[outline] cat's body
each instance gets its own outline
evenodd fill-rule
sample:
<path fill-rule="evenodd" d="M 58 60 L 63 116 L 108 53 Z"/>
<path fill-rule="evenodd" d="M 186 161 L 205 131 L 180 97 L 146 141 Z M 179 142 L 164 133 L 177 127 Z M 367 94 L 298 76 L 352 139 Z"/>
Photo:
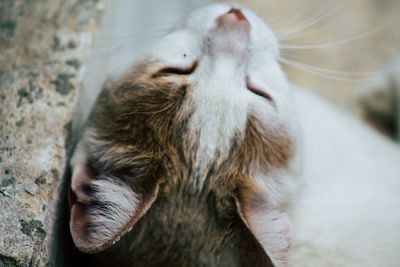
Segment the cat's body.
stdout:
<path fill-rule="evenodd" d="M 400 262 L 399 250 L 400 246 L 400 215 L 398 211 L 400 206 L 400 152 L 398 146 L 372 130 L 361 122 L 316 96 L 301 89 L 294 88 L 294 95 L 300 121 L 303 129 L 304 167 L 302 175 L 304 179 L 299 195 L 293 203 L 290 215 L 292 222 L 292 246 L 289 259 L 289 266 L 397 266 Z"/>
<path fill-rule="evenodd" d="M 279 53 L 276 38 L 267 26 L 249 10 L 229 4 L 217 4 L 195 12 L 159 41 L 153 49 L 122 78 L 103 89 L 71 161 L 73 172 L 70 194 L 71 214 L 71 231 L 76 247 L 86 253 L 94 253 L 94 265 L 141 266 L 271 266 L 336 266 L 368 266 L 389 266 L 400 261 L 396 253 L 400 245 L 399 231 L 400 215 L 395 214 L 400 201 L 396 194 L 400 189 L 400 151 L 393 146 L 321 100 L 289 86 L 276 60 Z"/>

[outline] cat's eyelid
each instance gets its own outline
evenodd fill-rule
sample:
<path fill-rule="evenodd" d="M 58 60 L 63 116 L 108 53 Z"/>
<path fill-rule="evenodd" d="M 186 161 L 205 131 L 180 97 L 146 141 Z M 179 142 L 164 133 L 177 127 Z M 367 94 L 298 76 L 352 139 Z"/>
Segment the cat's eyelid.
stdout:
<path fill-rule="evenodd" d="M 266 92 L 263 90 L 259 89 L 259 88 L 254 86 L 250 80 L 249 76 L 247 76 L 246 79 L 246 85 L 248 90 L 257 95 L 264 98 L 270 102 L 275 106 L 275 104 L 274 100 L 271 95 Z"/>
<path fill-rule="evenodd" d="M 198 62 L 196 59 L 190 66 L 186 67 L 167 67 L 163 68 L 152 75 L 152 78 L 155 78 L 170 75 L 168 74 L 181 75 L 189 75 L 193 73 L 197 67 L 198 63 Z"/>

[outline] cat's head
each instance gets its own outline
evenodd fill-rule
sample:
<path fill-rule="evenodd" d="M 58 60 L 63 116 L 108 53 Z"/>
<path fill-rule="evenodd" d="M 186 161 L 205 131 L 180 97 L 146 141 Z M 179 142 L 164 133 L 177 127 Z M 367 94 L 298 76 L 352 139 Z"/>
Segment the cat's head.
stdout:
<path fill-rule="evenodd" d="M 131 229 L 135 224 L 151 207 L 161 190 L 165 193 L 176 184 L 188 184 L 194 191 L 213 190 L 220 196 L 231 196 L 234 201 L 239 215 L 269 256 L 277 263 L 283 262 L 288 248 L 288 223 L 282 209 L 293 182 L 289 179 L 295 150 L 294 123 L 289 87 L 277 60 L 279 52 L 277 40 L 269 28 L 252 12 L 244 8 L 226 4 L 215 4 L 196 11 L 190 15 L 152 47 L 144 58 L 132 67 L 124 77 L 105 86 L 93 110 L 71 162 L 73 173 L 70 193 L 71 217 L 71 233 L 77 247 L 83 252 L 96 253 L 110 246 Z"/>

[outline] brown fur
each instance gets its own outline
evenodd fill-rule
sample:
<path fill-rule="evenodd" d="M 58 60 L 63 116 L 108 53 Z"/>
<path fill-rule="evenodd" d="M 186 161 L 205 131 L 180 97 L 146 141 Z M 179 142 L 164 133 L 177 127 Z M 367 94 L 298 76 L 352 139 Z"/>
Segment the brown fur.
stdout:
<path fill-rule="evenodd" d="M 273 131 L 266 129 L 254 113 L 249 113 L 245 133 L 238 132 L 231 141 L 231 147 L 228 154 L 217 152 L 214 162 L 208 166 L 205 185 L 200 189 L 193 185 L 200 174 L 194 167 L 198 143 L 198 135 L 189 132 L 188 126 L 193 112 L 188 96 L 196 86 L 185 81 L 184 73 L 174 73 L 182 76 L 179 82 L 172 82 L 168 79 L 169 73 L 157 68 L 158 63 L 142 61 L 126 77 L 119 82 L 107 85 L 99 97 L 88 123 L 86 133 L 83 138 L 83 144 L 88 156 L 87 166 L 95 173 L 106 173 L 121 180 L 143 195 L 152 188 L 159 186 L 157 198 L 145 215 L 134 225 L 133 229 L 114 246 L 94 258 L 101 259 L 97 264 L 109 265 L 110 258 L 113 265 L 134 263 L 138 266 L 253 266 L 271 264 L 258 242 L 246 225 L 245 217 L 235 203 L 245 202 L 244 206 L 257 205 L 258 195 L 262 193 L 253 180 L 251 170 L 258 167 L 265 173 L 273 169 L 287 166 L 293 153 L 293 144 L 283 129 Z"/>

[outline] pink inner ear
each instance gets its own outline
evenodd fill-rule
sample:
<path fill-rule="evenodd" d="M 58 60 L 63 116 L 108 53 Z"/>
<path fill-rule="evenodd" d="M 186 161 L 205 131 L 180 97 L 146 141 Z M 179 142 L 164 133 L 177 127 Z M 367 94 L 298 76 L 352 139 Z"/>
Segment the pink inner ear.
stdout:
<path fill-rule="evenodd" d="M 77 200 L 77 198 L 75 194 L 72 190 L 70 186 L 68 189 L 68 199 L 69 209 L 71 209 L 73 204 L 75 204 Z"/>
<path fill-rule="evenodd" d="M 82 204 L 77 202 L 72 206 L 71 211 L 71 220 L 70 227 L 72 235 L 76 244 L 79 249 L 79 247 L 77 244 L 83 244 L 81 236 L 82 237 L 87 236 L 87 234 L 86 230 L 89 224 L 89 219 L 86 215 L 86 211 L 87 207 L 85 204 Z"/>
<path fill-rule="evenodd" d="M 72 193 L 76 196 L 72 196 L 72 199 L 75 199 L 75 202 L 84 203 L 88 204 L 88 203 L 91 199 L 85 191 L 89 191 L 86 189 L 91 187 L 90 186 L 91 178 L 89 172 L 86 167 L 87 166 L 79 166 L 74 170 L 71 183 L 71 189 Z M 70 205 L 72 204 L 71 202 Z"/>
<path fill-rule="evenodd" d="M 76 167 L 73 173 L 71 184 L 68 194 L 68 200 L 71 213 L 70 225 L 71 231 L 74 241 L 78 248 L 84 244 L 83 238 L 87 235 L 86 230 L 89 224 L 89 218 L 86 213 L 88 205 L 90 201 L 90 197 L 86 194 L 83 189 L 85 185 L 89 185 L 91 178 L 90 178 L 85 166 L 79 165 L 81 166 Z"/>

